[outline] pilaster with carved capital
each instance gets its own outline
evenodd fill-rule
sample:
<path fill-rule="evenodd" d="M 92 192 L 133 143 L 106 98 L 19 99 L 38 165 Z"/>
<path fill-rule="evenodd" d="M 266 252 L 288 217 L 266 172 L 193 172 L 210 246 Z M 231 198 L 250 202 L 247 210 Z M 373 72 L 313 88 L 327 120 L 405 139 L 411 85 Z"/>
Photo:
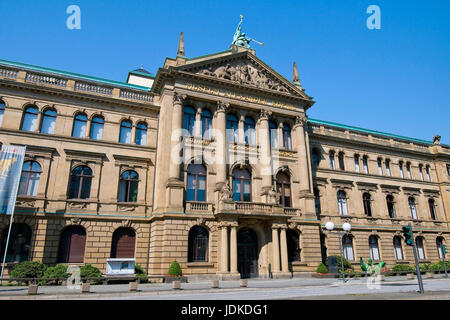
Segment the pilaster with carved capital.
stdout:
<path fill-rule="evenodd" d="M 302 114 L 297 116 L 296 117 L 294 127 L 295 129 L 298 126 L 305 127 L 306 123 L 308 118 L 306 114 Z"/>

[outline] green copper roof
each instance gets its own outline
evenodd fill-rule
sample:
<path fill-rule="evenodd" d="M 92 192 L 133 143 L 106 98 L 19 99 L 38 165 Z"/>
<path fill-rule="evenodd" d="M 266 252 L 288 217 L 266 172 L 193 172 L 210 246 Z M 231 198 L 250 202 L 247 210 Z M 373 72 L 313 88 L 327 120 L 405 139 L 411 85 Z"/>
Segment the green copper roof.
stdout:
<path fill-rule="evenodd" d="M 316 124 L 321 124 L 335 127 L 350 130 L 362 132 L 372 134 L 379 135 L 391 138 L 400 139 L 418 143 L 426 144 L 428 145 L 432 144 L 432 141 L 429 141 L 418 139 L 402 136 L 383 132 L 357 127 L 346 125 L 336 123 L 332 122 L 308 118 L 308 122 L 310 122 Z"/>
<path fill-rule="evenodd" d="M 50 73 L 58 75 L 80 79 L 88 81 L 92 81 L 114 86 L 119 86 L 134 89 L 146 91 L 150 91 L 150 89 L 146 87 L 135 85 L 130 84 L 117 81 L 100 78 L 69 72 L 52 69 L 43 67 L 26 64 L 17 62 L 13 62 L 5 60 L 0 59 L 0 65 L 5 65 L 7 66 L 28 69 L 34 71 Z"/>

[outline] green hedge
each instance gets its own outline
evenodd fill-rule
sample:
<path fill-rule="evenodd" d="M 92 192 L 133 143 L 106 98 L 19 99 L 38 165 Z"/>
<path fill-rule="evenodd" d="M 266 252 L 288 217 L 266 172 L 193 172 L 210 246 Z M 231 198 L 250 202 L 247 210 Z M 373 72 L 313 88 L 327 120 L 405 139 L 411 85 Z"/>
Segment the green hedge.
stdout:
<path fill-rule="evenodd" d="M 317 267 L 316 272 L 319 273 L 325 274 L 329 272 L 327 266 L 325 264 L 321 263 L 319 263 L 321 264 Z"/>
<path fill-rule="evenodd" d="M 173 261 L 169 268 L 168 273 L 169 276 L 182 276 L 182 271 L 181 267 L 177 261 L 175 261 L 177 260 Z"/>
<path fill-rule="evenodd" d="M 86 265 L 81 267 L 80 270 L 80 275 L 82 279 L 85 278 L 101 278 L 102 276 L 102 274 L 100 270 L 90 264 L 86 264 Z M 95 284 L 100 283 L 100 279 L 98 280 L 92 279 L 90 280 L 89 280 L 91 284 Z"/>
<path fill-rule="evenodd" d="M 38 261 L 26 261 L 18 264 L 14 266 L 13 270 L 11 273 L 11 278 L 39 278 L 43 277 L 45 270 L 46 272 L 47 266 Z M 24 281 L 28 284 L 30 282 L 28 281 Z"/>
<path fill-rule="evenodd" d="M 56 285 L 60 283 L 60 280 L 51 280 L 51 278 L 62 278 L 66 279 L 71 275 L 67 272 L 68 266 L 64 264 L 59 264 L 53 267 L 48 267 L 45 271 L 43 276 L 43 280 L 38 284 L 43 285 Z"/>
<path fill-rule="evenodd" d="M 414 269 L 412 266 L 404 264 L 396 264 L 392 269 L 393 272 L 401 272 L 410 271 L 414 271 L 415 267 Z"/>

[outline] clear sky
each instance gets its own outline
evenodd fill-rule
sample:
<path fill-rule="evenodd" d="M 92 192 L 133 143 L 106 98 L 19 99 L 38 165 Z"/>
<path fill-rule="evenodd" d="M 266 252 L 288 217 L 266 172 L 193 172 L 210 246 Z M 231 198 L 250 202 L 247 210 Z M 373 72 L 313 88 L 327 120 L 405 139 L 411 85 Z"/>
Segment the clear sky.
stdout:
<path fill-rule="evenodd" d="M 125 82 L 128 71 L 143 66 L 154 74 L 167 56 L 172 57 L 176 55 L 179 32 L 184 31 L 186 56 L 191 57 L 222 51 L 229 48 L 240 14 L 244 15 L 243 30 L 248 36 L 265 43 L 263 47 L 253 43 L 257 56 L 287 78 L 292 81 L 292 63 L 296 60 L 300 73 L 300 78 L 307 94 L 314 97 L 316 103 L 308 112 L 309 117 L 427 140 L 431 140 L 434 134 L 439 133 L 442 137 L 441 143 L 450 144 L 450 0 L 417 1 L 413 0 L 362 0 L 228 1 L 203 1 L 83 0 L 1 0 L 0 5 L 0 21 L 1 59 L 26 63 Z M 75 4 L 81 8 L 81 30 L 69 30 L 66 25 L 68 6 Z M 369 5 L 378 5 L 381 10 L 381 30 L 369 30 L 365 23 L 370 14 L 365 12 Z"/>

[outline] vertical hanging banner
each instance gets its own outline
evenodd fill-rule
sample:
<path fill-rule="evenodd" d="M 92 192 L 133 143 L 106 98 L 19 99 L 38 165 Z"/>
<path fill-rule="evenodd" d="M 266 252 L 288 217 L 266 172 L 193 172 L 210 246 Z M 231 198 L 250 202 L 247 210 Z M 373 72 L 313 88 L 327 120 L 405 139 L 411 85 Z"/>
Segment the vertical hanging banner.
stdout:
<path fill-rule="evenodd" d="M 20 146 L 7 146 L 3 145 L 0 155 L 0 214 L 12 215 L 14 211 L 17 193 L 19 185 L 21 174 L 25 153 L 26 147 Z"/>

